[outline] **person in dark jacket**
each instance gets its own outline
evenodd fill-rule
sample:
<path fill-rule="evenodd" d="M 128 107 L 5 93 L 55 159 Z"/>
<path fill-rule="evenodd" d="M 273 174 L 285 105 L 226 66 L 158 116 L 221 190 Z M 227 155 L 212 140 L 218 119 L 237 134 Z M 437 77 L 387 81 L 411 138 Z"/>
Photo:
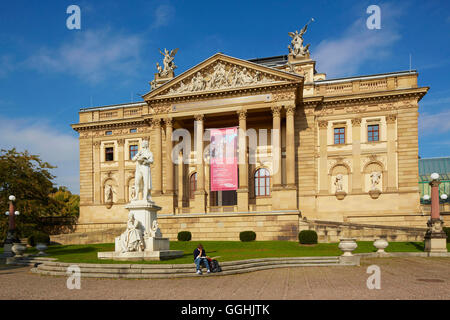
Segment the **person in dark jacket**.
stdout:
<path fill-rule="evenodd" d="M 194 262 L 196 266 L 197 274 L 202 274 L 202 272 L 200 268 L 202 262 L 204 264 L 207 269 L 207 273 L 210 273 L 210 269 L 206 254 L 206 252 L 201 244 L 200 243 L 196 249 L 195 249 L 193 254 L 194 256 Z"/>

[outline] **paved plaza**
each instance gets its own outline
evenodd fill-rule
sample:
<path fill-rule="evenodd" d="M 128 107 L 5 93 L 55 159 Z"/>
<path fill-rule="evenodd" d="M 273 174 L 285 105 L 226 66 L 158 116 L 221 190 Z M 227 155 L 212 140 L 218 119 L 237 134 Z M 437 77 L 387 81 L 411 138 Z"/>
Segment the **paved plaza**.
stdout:
<path fill-rule="evenodd" d="M 30 267 L 0 266 L 0 299 L 172 299 L 205 299 L 204 292 L 195 288 L 208 288 L 209 299 L 269 299 L 433 299 L 450 299 L 450 258 L 431 258 L 409 257 L 407 258 L 377 258 L 363 259 L 360 267 L 312 267 L 286 268 L 258 271 L 245 274 L 216 277 L 200 276 L 196 278 L 139 280 L 81 279 L 81 290 L 69 290 L 66 286 L 66 278 L 35 275 L 29 272 Z M 381 270 L 381 290 L 369 290 L 365 284 L 369 276 L 366 272 L 369 265 L 378 265 Z"/>

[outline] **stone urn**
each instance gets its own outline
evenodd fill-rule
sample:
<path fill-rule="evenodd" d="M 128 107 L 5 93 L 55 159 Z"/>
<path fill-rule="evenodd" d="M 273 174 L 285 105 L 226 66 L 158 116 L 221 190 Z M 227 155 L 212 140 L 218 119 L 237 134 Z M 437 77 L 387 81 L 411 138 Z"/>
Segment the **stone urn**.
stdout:
<path fill-rule="evenodd" d="M 44 243 L 40 243 L 36 244 L 36 248 L 39 252 L 38 251 L 38 255 L 42 256 L 47 255 L 45 252 L 46 249 L 48 248 L 46 244 Z"/>
<path fill-rule="evenodd" d="M 340 250 L 344 252 L 342 256 L 353 256 L 352 253 L 357 247 L 356 239 L 354 238 L 341 238 L 340 241 L 339 246 L 338 246 Z"/>
<path fill-rule="evenodd" d="M 15 255 L 19 257 L 23 256 L 24 253 L 26 249 L 26 246 L 20 243 L 14 243 L 11 250 Z"/>
<path fill-rule="evenodd" d="M 378 239 L 376 239 L 373 243 L 374 246 L 378 249 L 377 252 L 378 253 L 385 253 L 385 248 L 388 247 L 389 244 L 387 240 L 382 238 Z"/>

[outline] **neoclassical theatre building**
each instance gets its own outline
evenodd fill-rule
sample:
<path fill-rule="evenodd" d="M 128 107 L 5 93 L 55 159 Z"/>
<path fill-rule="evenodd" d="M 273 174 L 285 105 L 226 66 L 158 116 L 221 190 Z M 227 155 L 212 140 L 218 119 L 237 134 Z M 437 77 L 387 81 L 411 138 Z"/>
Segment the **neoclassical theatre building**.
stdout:
<path fill-rule="evenodd" d="M 127 219 L 126 205 L 133 194 L 135 164 L 131 160 L 143 140 L 148 140 L 155 160 L 151 167 L 152 185 L 152 199 L 162 208 L 158 218 L 163 235 L 175 240 L 179 231 L 190 230 L 194 239 L 238 240 L 240 231 L 254 230 L 258 240 L 296 240 L 299 229 L 310 228 L 321 223 L 351 229 L 355 226 L 388 226 L 393 233 L 396 228 L 425 228 L 427 219 L 421 209 L 418 182 L 418 103 L 427 92 L 428 87 L 419 87 L 417 71 L 403 71 L 343 78 L 326 79 L 326 74 L 316 72 L 320 68 L 310 56 L 309 46 L 303 46 L 302 33 L 293 34 L 289 55 L 247 60 L 218 53 L 175 77 L 174 50 L 165 52 L 163 66 L 159 65 L 149 92 L 139 102 L 80 109 L 78 123 L 71 126 L 79 133 L 80 159 L 80 213 L 77 232 L 108 234 L 116 228 L 123 229 Z M 240 128 L 237 149 L 240 160 L 237 168 L 238 184 L 234 190 L 211 191 L 211 168 L 208 154 L 196 161 L 198 150 L 204 150 L 209 143 L 202 134 L 211 128 Z M 170 138 L 180 128 L 190 133 L 191 151 L 182 150 L 174 160 L 172 149 L 178 142 Z M 257 139 L 254 135 L 242 135 L 253 128 Z"/>

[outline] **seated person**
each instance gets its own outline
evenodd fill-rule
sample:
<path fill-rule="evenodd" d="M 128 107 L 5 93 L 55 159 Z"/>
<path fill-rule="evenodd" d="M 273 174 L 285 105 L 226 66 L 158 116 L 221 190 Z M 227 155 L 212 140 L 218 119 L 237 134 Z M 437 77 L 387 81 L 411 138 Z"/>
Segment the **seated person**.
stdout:
<path fill-rule="evenodd" d="M 200 267 L 201 263 L 203 263 L 207 269 L 207 273 L 210 273 L 210 269 L 206 254 L 206 252 L 201 244 L 199 244 L 197 248 L 194 251 L 194 262 L 196 265 L 197 274 L 202 274 Z"/>

